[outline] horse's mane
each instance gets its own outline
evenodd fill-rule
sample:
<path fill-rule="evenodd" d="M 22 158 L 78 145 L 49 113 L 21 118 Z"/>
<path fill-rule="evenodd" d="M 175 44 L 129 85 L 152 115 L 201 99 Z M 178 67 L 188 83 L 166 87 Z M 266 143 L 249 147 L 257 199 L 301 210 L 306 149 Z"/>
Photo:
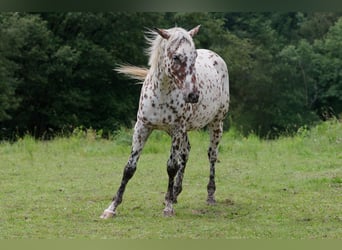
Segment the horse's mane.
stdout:
<path fill-rule="evenodd" d="M 146 50 L 145 48 L 145 52 L 149 58 L 148 64 L 150 67 L 154 67 L 158 63 L 160 56 L 162 52 L 162 46 L 163 39 L 156 31 L 152 30 L 148 30 L 145 35 L 145 38 L 149 46 Z"/>
<path fill-rule="evenodd" d="M 155 67 L 159 59 L 160 53 L 160 51 L 158 51 L 159 46 L 162 41 L 162 39 L 158 34 L 156 31 L 149 29 L 145 34 L 145 38 L 149 46 L 145 51 L 145 52 L 149 58 L 148 65 L 151 67 Z M 148 73 L 149 69 L 145 67 L 131 66 L 133 65 L 123 64 L 122 64 L 117 67 L 114 70 L 131 78 L 139 81 L 138 84 L 142 84 L 146 77 Z"/>
<path fill-rule="evenodd" d="M 149 58 L 148 63 L 149 69 L 145 67 L 140 67 L 129 65 L 120 65 L 114 70 L 118 72 L 126 75 L 133 79 L 138 80 L 142 83 L 141 81 L 144 81 L 149 71 L 152 72 L 159 72 L 158 66 L 163 52 L 167 43 L 173 40 L 177 39 L 177 37 L 173 37 L 178 34 L 188 34 L 185 30 L 181 28 L 176 27 L 166 30 L 170 35 L 170 39 L 167 40 L 162 37 L 154 30 L 149 29 L 145 34 L 145 38 L 149 47 L 145 49 L 145 52 Z"/>
<path fill-rule="evenodd" d="M 173 43 L 173 41 L 178 40 L 185 37 L 191 43 L 192 39 L 188 33 L 187 31 L 182 28 L 176 27 L 165 30 L 170 34 L 170 38 L 166 40 L 161 36 L 154 30 L 148 30 L 146 33 L 145 38 L 149 46 L 145 51 L 146 53 L 149 57 L 148 65 L 150 66 L 151 70 L 157 70 L 158 63 L 160 60 L 163 52 L 168 43 Z M 153 71 L 156 72 L 158 71 Z"/>

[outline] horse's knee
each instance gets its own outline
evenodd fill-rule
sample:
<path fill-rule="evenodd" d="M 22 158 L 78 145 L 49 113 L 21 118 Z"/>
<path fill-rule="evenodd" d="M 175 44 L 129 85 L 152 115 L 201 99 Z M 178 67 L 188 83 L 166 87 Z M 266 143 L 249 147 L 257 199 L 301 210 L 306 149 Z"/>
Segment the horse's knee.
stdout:
<path fill-rule="evenodd" d="M 132 178 L 136 170 L 136 167 L 130 164 L 127 164 L 125 168 L 124 167 L 123 179 L 127 180 L 127 181 Z"/>
<path fill-rule="evenodd" d="M 217 160 L 217 150 L 212 148 L 213 147 L 209 147 L 207 152 L 208 158 L 210 163 L 215 163 Z"/>
<path fill-rule="evenodd" d="M 167 172 L 170 177 L 174 177 L 177 174 L 178 168 L 177 164 L 172 158 L 171 156 L 167 163 Z"/>

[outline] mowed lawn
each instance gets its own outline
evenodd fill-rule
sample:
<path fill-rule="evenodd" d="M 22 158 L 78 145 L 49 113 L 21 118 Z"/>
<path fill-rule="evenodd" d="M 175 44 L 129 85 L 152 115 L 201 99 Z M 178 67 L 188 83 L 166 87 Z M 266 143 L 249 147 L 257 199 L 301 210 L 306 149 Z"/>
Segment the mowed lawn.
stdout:
<path fill-rule="evenodd" d="M 205 201 L 209 170 L 207 156 L 208 135 L 204 132 L 190 132 L 190 139 L 192 147 L 188 164 L 185 173 L 182 192 L 175 207 L 176 215 L 171 218 L 164 218 L 162 214 L 164 197 L 167 185 L 166 162 L 169 156 L 170 139 L 163 132 L 153 132 L 140 158 L 137 171 L 127 187 L 123 202 L 118 209 L 118 214 L 114 219 L 103 220 L 99 218 L 103 210 L 108 206 L 120 183 L 123 169 L 130 152 L 130 138 L 132 131 L 123 130 L 112 140 L 98 139 L 95 132 L 77 133 L 69 138 L 57 138 L 51 141 L 36 141 L 30 137 L 23 138 L 14 143 L 0 142 L 0 239 L 65 239 L 69 238 L 80 239 L 88 238 L 97 239 L 273 239 L 342 239 L 342 124 L 337 121 L 330 121 L 311 129 L 301 129 L 296 136 L 280 138 L 276 140 L 261 140 L 253 135 L 245 138 L 232 131 L 225 133 L 221 143 L 219 161 L 216 171 L 216 194 L 217 206 L 208 206 Z"/>

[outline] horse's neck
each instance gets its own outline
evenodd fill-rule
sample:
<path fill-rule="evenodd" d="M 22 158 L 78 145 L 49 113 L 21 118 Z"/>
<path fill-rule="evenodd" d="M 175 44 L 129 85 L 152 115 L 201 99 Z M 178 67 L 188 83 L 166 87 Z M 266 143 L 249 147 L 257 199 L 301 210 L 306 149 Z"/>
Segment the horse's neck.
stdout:
<path fill-rule="evenodd" d="M 158 68 L 152 71 L 151 69 L 150 71 L 148 79 L 149 82 L 148 83 L 152 88 L 153 90 L 161 93 L 170 91 L 171 83 L 170 79 L 165 74 L 163 69 Z"/>
<path fill-rule="evenodd" d="M 172 84 L 171 80 L 167 77 L 163 71 L 155 72 L 151 72 L 151 70 L 147 77 L 145 83 L 144 82 L 145 87 L 143 88 L 145 93 L 143 94 L 151 95 L 161 102 L 164 102 L 169 99 L 172 98 L 171 92 L 177 91 L 174 84 Z"/>

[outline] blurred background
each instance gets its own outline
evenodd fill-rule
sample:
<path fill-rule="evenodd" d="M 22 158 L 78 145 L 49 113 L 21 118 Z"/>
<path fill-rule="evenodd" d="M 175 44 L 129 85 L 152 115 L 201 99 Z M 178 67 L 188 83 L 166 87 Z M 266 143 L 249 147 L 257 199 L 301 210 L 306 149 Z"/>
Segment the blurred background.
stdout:
<path fill-rule="evenodd" d="M 154 27 L 167 28 L 177 26 L 190 29 L 201 23 L 201 30 L 194 39 L 197 48 L 211 49 L 221 55 L 227 63 L 230 75 L 231 100 L 230 111 L 225 123 L 225 129 L 232 128 L 245 135 L 253 133 L 263 138 L 275 138 L 280 135 L 296 133 L 303 126 L 311 126 L 323 120 L 341 118 L 342 108 L 342 13 L 332 12 L 199 12 L 183 13 L 169 12 L 49 12 L 35 13 L 0 12 L 0 140 L 14 140 L 19 137 L 28 134 L 41 139 L 49 139 L 59 135 L 67 135 L 76 129 L 89 128 L 99 131 L 103 137 L 107 137 L 124 127 L 131 128 L 135 120 L 141 86 L 112 70 L 119 64 L 126 63 L 146 67 L 148 59 L 144 51 L 147 47 L 144 36 L 147 30 Z"/>

